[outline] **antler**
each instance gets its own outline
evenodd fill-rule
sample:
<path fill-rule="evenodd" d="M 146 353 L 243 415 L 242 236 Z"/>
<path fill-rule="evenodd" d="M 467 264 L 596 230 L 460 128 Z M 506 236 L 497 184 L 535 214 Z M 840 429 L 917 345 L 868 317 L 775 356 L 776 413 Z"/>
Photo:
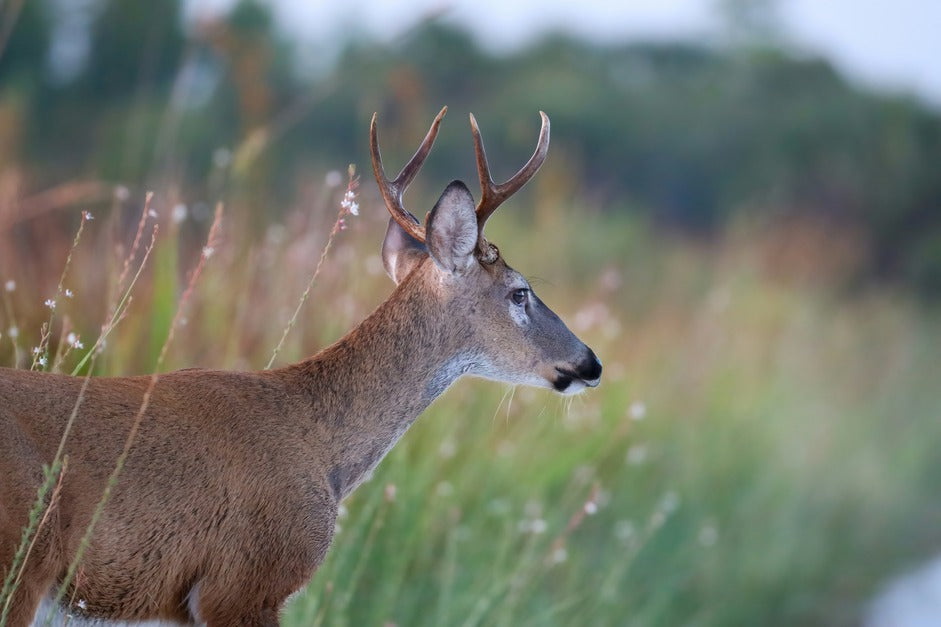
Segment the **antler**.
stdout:
<path fill-rule="evenodd" d="M 377 113 L 372 118 L 370 129 L 370 147 L 373 169 L 381 194 L 392 217 L 410 236 L 423 243 L 426 241 L 425 229 L 415 217 L 403 207 L 403 194 L 422 166 L 430 151 L 436 137 L 440 123 L 447 110 L 446 105 L 436 116 L 419 148 L 395 179 L 390 181 L 385 175 L 378 146 Z"/>
<path fill-rule="evenodd" d="M 550 124 L 548 116 L 540 110 L 542 124 L 535 151 L 527 163 L 512 177 L 504 183 L 497 185 L 492 178 L 479 128 L 474 115 L 470 113 L 470 120 L 475 147 L 477 166 L 482 194 L 476 209 L 478 226 L 478 251 L 483 261 L 490 263 L 496 260 L 498 254 L 495 248 L 485 238 L 483 232 L 485 223 L 490 216 L 507 198 L 515 193 L 533 177 L 546 159 L 549 144 Z"/>

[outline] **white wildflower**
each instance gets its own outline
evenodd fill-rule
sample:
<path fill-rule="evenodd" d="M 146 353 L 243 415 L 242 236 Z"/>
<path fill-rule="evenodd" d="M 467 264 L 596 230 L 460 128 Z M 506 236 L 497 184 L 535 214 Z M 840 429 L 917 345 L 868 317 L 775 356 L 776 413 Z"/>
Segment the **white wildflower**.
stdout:
<path fill-rule="evenodd" d="M 85 600 L 80 598 L 77 602 L 77 606 L 81 609 L 83 610 L 87 609 L 87 604 Z"/>
<path fill-rule="evenodd" d="M 157 212 L 153 209 L 148 209 L 148 216 L 151 218 L 156 219 L 158 216 Z"/>
<path fill-rule="evenodd" d="M 13 292 L 16 288 L 16 284 L 14 280 L 11 279 L 6 281 L 4 286 L 6 291 L 9 292 Z"/>
<path fill-rule="evenodd" d="M 666 492 L 661 498 L 659 506 L 662 511 L 667 514 L 673 513 L 678 507 L 680 503 L 679 496 L 672 490 Z"/>
<path fill-rule="evenodd" d="M 337 170 L 331 170 L 326 174 L 325 179 L 325 184 L 329 187 L 336 187 L 341 184 L 343 179 L 343 175 Z"/>
<path fill-rule="evenodd" d="M 40 348 L 39 346 L 36 346 L 32 348 L 32 354 L 37 355 L 39 354 L 41 349 Z"/>
<path fill-rule="evenodd" d="M 44 305 L 49 308 L 53 310 L 56 308 L 56 301 L 52 299 L 47 299 L 44 301 Z"/>
<path fill-rule="evenodd" d="M 47 363 L 47 357 L 45 356 L 40 356 L 38 359 L 37 363 L 41 366 L 45 367 Z"/>
<path fill-rule="evenodd" d="M 615 525 L 614 530 L 614 534 L 617 539 L 622 542 L 627 542 L 635 535 L 635 527 L 632 521 L 628 520 L 620 520 Z"/>
<path fill-rule="evenodd" d="M 212 256 L 214 252 L 214 248 L 210 246 L 205 246 L 202 250 L 202 256 L 207 259 L 211 257 Z"/>
<path fill-rule="evenodd" d="M 73 298 L 74 294 L 72 290 L 67 288 L 64 293 L 67 298 Z"/>
<path fill-rule="evenodd" d="M 718 530 L 715 524 L 708 521 L 707 523 L 703 524 L 698 533 L 698 542 L 704 547 L 710 547 L 715 545 L 718 540 L 719 535 Z"/>
<path fill-rule="evenodd" d="M 351 215 L 358 216 L 359 214 L 359 205 L 355 201 L 355 192 L 349 188 L 345 194 L 343 199 L 341 202 L 341 207 L 348 210 Z"/>
<path fill-rule="evenodd" d="M 568 555 L 566 549 L 563 547 L 558 547 L 553 551 L 551 559 L 553 563 L 559 564 L 560 563 L 564 563 L 567 559 Z"/>
<path fill-rule="evenodd" d="M 647 411 L 646 406 L 643 402 L 639 401 L 635 401 L 630 404 L 628 411 L 629 415 L 633 420 L 638 421 L 643 419 L 646 415 Z"/>
<path fill-rule="evenodd" d="M 456 445 L 453 439 L 447 438 L 441 442 L 438 449 L 439 455 L 443 458 L 447 459 L 451 458 L 455 455 L 456 451 Z"/>
<path fill-rule="evenodd" d="M 86 210 L 82 212 L 82 216 L 86 221 L 90 221 L 94 219 L 93 215 L 88 211 Z"/>
<path fill-rule="evenodd" d="M 18 337 L 19 333 L 18 327 L 14 326 L 11 326 L 8 330 L 8 334 L 11 339 L 15 339 Z"/>
<path fill-rule="evenodd" d="M 232 154 L 230 150 L 224 147 L 220 147 L 213 151 L 212 159 L 214 166 L 220 169 L 226 168 L 232 162 Z"/>
<path fill-rule="evenodd" d="M 85 347 L 77 334 L 73 332 L 69 332 L 66 338 L 66 341 L 68 345 L 75 349 L 81 349 Z"/>
<path fill-rule="evenodd" d="M 636 466 L 643 464 L 648 459 L 648 451 L 646 446 L 641 444 L 634 444 L 628 450 L 626 456 L 626 461 L 629 465 Z"/>
<path fill-rule="evenodd" d="M 590 516 L 595 514 L 598 510 L 598 506 L 595 502 L 590 500 L 584 504 L 584 509 L 583 507 L 585 513 Z"/>
<path fill-rule="evenodd" d="M 173 208 L 171 212 L 171 219 L 174 224 L 179 224 L 183 222 L 186 218 L 188 214 L 188 209 L 186 205 L 181 203 L 177 203 Z"/>

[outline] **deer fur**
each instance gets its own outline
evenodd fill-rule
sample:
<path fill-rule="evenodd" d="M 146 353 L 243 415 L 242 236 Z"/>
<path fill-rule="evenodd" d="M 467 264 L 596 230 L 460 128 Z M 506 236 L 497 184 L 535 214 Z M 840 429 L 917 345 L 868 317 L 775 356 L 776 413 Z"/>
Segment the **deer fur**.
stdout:
<path fill-rule="evenodd" d="M 533 293 L 524 278 L 501 259 L 485 264 L 476 257 L 479 232 L 471 196 L 464 184 L 456 181 L 447 188 L 427 221 L 427 245 L 415 239 L 391 219 L 383 247 L 383 262 L 397 285 L 388 299 L 343 338 L 305 361 L 274 370 L 247 373 L 192 368 L 160 375 L 127 462 L 66 597 L 82 603 L 68 608 L 73 615 L 121 621 L 161 620 L 179 624 L 274 626 L 285 599 L 306 584 L 322 561 L 332 539 L 338 504 L 369 474 L 425 408 L 463 374 L 574 392 L 599 383 L 601 363 Z M 40 602 L 63 579 L 143 399 L 151 377 L 91 377 L 65 450 L 69 459 L 58 499 L 39 534 L 7 619 L 8 627 L 21 627 L 31 623 Z M 0 368 L 0 577 L 5 577 L 43 476 L 42 465 L 50 464 L 83 382 L 78 377 Z"/>

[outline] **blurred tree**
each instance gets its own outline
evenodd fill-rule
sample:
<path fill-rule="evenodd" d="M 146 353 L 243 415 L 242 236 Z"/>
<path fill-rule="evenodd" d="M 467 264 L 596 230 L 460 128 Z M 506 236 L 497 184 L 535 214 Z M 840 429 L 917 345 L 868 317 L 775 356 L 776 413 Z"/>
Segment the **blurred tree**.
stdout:
<path fill-rule="evenodd" d="M 122 0 L 104 0 L 99 13 L 92 26 L 91 43 L 87 66 L 79 82 L 87 92 L 102 101 L 129 98 L 142 88 L 169 84 L 179 68 L 184 42 L 179 1 L 163 0 L 156 2 L 129 2 Z"/>
<path fill-rule="evenodd" d="M 403 163 L 437 107 L 448 103 L 454 115 L 473 110 L 483 126 L 496 175 L 508 176 L 531 149 L 540 108 L 553 118 L 553 162 L 563 163 L 573 194 L 613 208 L 645 211 L 661 224 L 707 233 L 744 211 L 763 216 L 805 215 L 845 224 L 866 235 L 871 244 L 865 273 L 907 278 L 928 292 L 941 293 L 941 181 L 935 165 L 941 160 L 941 116 L 910 98 L 875 94 L 850 85 L 825 60 L 793 56 L 779 38 L 774 40 L 776 3 L 770 0 L 722 0 L 730 30 L 749 33 L 744 45 L 719 48 L 673 42 L 604 46 L 554 35 L 510 55 L 486 54 L 466 32 L 432 19 L 391 42 L 349 39 L 329 73 L 303 82 L 294 71 L 294 48 L 277 30 L 268 5 L 255 0 L 240 0 L 223 19 L 196 24 L 186 41 L 176 0 L 148 4 L 105 0 L 92 26 L 89 65 L 74 85 L 53 86 L 21 108 L 31 116 L 26 132 L 35 179 L 50 184 L 80 173 L 140 185 L 154 167 L 154 148 L 171 118 L 178 127 L 160 157 L 160 169 L 173 172 L 187 195 L 205 198 L 219 147 L 230 149 L 237 165 L 234 190 L 261 206 L 284 205 L 295 192 L 300 164 L 332 169 L 350 162 L 369 163 L 364 139 L 372 111 L 381 111 L 389 164 Z M 0 57 L 0 94 L 8 93 L 16 68 L 26 68 L 26 82 L 37 82 L 48 41 L 43 0 L 27 2 L 8 49 L 25 52 Z M 456 176 L 475 176 L 465 125 L 445 126 L 422 179 L 436 185 Z M 205 96 L 189 100 L 172 95 L 198 80 Z"/>

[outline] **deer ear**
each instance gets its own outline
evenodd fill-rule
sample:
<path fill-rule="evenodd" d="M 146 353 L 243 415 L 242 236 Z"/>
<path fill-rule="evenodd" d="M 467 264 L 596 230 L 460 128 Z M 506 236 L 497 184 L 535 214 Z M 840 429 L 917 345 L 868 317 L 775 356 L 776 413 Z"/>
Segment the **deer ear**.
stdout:
<path fill-rule="evenodd" d="M 390 217 L 382 248 L 382 256 L 383 264 L 387 273 L 397 285 L 427 256 L 428 252 L 426 246 L 411 236 Z"/>
<path fill-rule="evenodd" d="M 426 227 L 428 249 L 433 260 L 442 269 L 453 274 L 462 274 L 474 261 L 473 252 L 477 243 L 478 233 L 477 218 L 473 198 L 465 184 L 460 181 L 453 181 L 445 190 L 428 217 Z"/>

